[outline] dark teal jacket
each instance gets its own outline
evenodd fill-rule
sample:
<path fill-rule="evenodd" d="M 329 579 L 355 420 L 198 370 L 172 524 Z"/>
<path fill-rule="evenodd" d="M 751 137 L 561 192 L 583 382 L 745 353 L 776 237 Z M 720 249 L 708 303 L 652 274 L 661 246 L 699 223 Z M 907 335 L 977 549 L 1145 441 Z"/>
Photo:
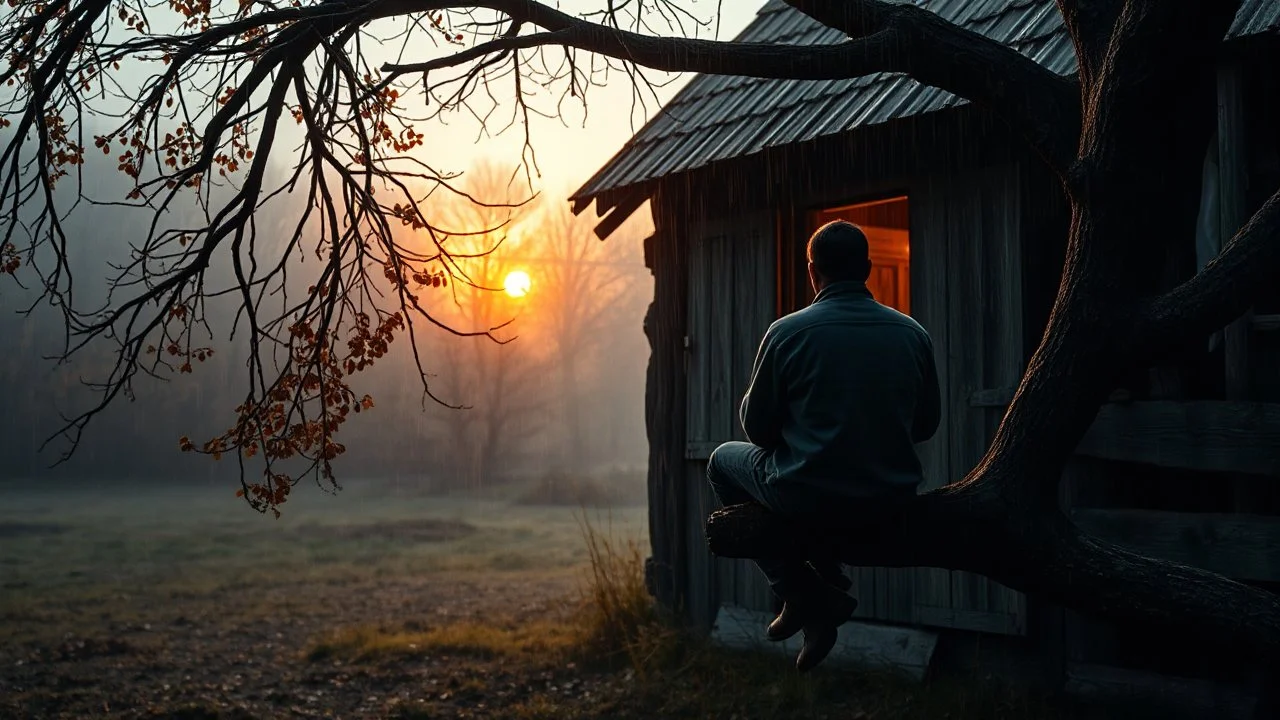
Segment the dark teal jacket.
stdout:
<path fill-rule="evenodd" d="M 913 445 L 931 438 L 939 426 L 941 402 L 931 338 L 914 319 L 876 302 L 863 283 L 841 281 L 824 288 L 809 307 L 776 320 L 766 332 L 755 361 L 750 386 L 740 408 L 740 420 L 749 441 L 769 451 L 767 463 L 768 480 L 785 492 L 787 485 L 799 484 L 820 493 L 862 497 L 914 490 L 922 480 L 921 463 Z"/>

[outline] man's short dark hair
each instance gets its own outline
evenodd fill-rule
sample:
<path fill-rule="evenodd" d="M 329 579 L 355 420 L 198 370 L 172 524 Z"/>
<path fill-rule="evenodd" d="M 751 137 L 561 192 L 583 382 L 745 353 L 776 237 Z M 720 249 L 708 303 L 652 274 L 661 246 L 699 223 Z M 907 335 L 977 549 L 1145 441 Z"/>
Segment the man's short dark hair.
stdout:
<path fill-rule="evenodd" d="M 807 245 L 807 256 L 819 275 L 828 282 L 856 281 L 865 283 L 870 273 L 869 244 L 864 232 L 855 224 L 842 220 L 836 220 L 824 224 L 813 233 Z"/>

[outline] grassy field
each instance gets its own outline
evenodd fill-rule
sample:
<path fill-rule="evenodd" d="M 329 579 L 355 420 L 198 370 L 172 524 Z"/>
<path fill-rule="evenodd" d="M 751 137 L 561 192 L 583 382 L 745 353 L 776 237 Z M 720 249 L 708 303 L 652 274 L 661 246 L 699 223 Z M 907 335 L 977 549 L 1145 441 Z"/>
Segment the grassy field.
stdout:
<path fill-rule="evenodd" d="M 583 510 L 571 507 L 539 507 L 463 498 L 428 497 L 382 485 L 354 483 L 336 495 L 302 487 L 284 507 L 280 520 L 253 512 L 226 487 L 196 489 L 156 486 L 134 489 L 103 487 L 61 492 L 48 488 L 33 492 L 0 487 L 5 502 L 0 503 L 0 561 L 7 589 L 49 590 L 130 583 L 140 580 L 198 584 L 233 579 L 247 583 L 291 582 L 301 576 L 368 576 L 458 571 L 552 570 L 578 566 L 587 559 L 579 520 Z M 586 511 L 587 516 L 643 543 L 645 526 L 643 507 Z"/>
<path fill-rule="evenodd" d="M 234 497 L 232 487 L 0 487 L 0 717 L 163 717 L 188 703 L 225 717 L 276 717 L 279 711 L 296 716 L 383 717 L 390 711 L 356 692 L 331 699 L 293 687 L 321 662 L 307 659 L 313 645 L 333 633 L 436 628 L 463 625 L 564 624 L 576 610 L 589 548 L 583 540 L 583 520 L 643 543 L 644 508 L 601 510 L 509 504 L 498 500 L 426 497 L 385 484 L 353 483 L 336 496 L 302 487 L 285 507 L 282 519 L 259 515 Z"/>
<path fill-rule="evenodd" d="M 0 490 L 0 718 L 725 718 L 997 719 L 1057 717 L 1041 704 L 991 686 L 956 682 L 919 686 L 889 675 L 825 667 L 811 676 L 797 677 L 786 658 L 721 651 L 681 630 L 653 606 L 642 585 L 646 519 L 643 507 L 591 510 L 488 500 L 425 497 L 387 485 L 353 484 L 336 497 L 305 488 L 289 501 L 280 520 L 252 513 L 224 488 L 182 489 L 175 487 Z"/>

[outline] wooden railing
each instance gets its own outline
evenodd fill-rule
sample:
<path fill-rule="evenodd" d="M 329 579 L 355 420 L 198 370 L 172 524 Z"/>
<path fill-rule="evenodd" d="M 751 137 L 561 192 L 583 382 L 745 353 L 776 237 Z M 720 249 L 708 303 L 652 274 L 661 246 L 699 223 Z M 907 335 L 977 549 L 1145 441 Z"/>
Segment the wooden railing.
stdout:
<path fill-rule="evenodd" d="M 1105 405 L 1076 450 L 1082 456 L 1194 471 L 1280 477 L 1280 404 L 1224 401 L 1149 401 Z M 1084 531 L 1142 554 L 1203 568 L 1234 578 L 1249 581 L 1280 581 L 1280 517 L 1240 513 L 1192 513 L 1148 510 L 1073 508 L 1071 517 Z"/>
<path fill-rule="evenodd" d="M 1199 471 L 1243 473 L 1280 476 L 1280 403 L 1210 401 L 1141 401 L 1105 405 L 1077 448 L 1077 454 L 1096 458 Z"/>

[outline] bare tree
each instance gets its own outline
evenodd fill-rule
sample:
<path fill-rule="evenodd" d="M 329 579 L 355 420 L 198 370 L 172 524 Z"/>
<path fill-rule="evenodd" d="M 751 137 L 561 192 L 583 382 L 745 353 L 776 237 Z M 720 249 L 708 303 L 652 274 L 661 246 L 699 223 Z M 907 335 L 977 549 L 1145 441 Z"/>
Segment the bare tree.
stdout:
<path fill-rule="evenodd" d="M 559 410 L 565 442 L 563 461 L 566 470 L 579 470 L 596 455 L 587 446 L 586 424 L 593 416 L 593 408 L 583 407 L 589 392 L 608 382 L 602 351 L 616 338 L 619 322 L 633 306 L 636 294 L 647 271 L 638 255 L 639 243 L 625 237 L 616 237 L 609 247 L 599 241 L 593 231 L 594 221 L 587 215 L 574 215 L 564 203 L 546 209 L 530 226 L 520 250 L 513 254 L 512 261 L 528 263 L 535 271 L 534 298 L 538 336 L 549 346 L 551 369 L 558 389 L 553 401 Z"/>
<path fill-rule="evenodd" d="M 468 172 L 463 184 L 469 195 L 500 201 L 500 205 L 481 205 L 459 197 L 445 197 L 430 205 L 432 218 L 456 230 L 438 240 L 449 249 L 451 272 L 455 279 L 450 288 L 451 304 L 437 313 L 451 327 L 472 329 L 486 334 L 436 344 L 429 353 L 448 399 L 459 407 L 436 409 L 432 416 L 451 449 L 436 462 L 439 483 L 475 487 L 492 482 L 522 461 L 529 439 L 545 430 L 548 394 L 545 390 L 545 353 L 539 353 L 523 335 L 529 319 L 521 300 L 504 293 L 504 277 L 515 268 L 509 234 L 531 218 L 532 204 L 512 184 L 515 170 L 483 162 Z"/>
<path fill-rule="evenodd" d="M 1207 572 L 1138 556 L 1084 534 L 1059 511 L 1055 495 L 1064 465 L 1117 379 L 1207 335 L 1241 314 L 1280 265 L 1280 194 L 1272 196 L 1208 265 L 1176 287 L 1164 288 L 1148 258 L 1176 238 L 1193 238 L 1203 152 L 1215 121 L 1215 64 L 1239 2 L 1199 0 L 1058 0 L 1079 61 L 1075 77 L 1060 77 L 1008 47 L 963 30 L 914 5 L 867 0 L 790 0 L 790 4 L 851 38 L 830 47 L 727 43 L 653 34 L 680 31 L 690 17 L 672 1 L 609 3 L 606 10 L 577 17 L 532 0 L 499 0 L 467 4 L 414 0 L 331 0 L 315 3 L 240 2 L 225 10 L 200 2 L 153 6 L 126 0 L 18 0 L 0 30 L 8 67 L 0 75 L 13 89 L 3 117 L 12 127 L 1 158 L 0 200 L 7 216 L 2 267 L 37 280 L 67 319 L 70 352 L 97 338 L 119 343 L 118 363 L 104 383 L 103 407 L 140 371 L 156 371 L 161 354 L 182 364 L 198 352 L 202 302 L 212 294 L 237 296 L 251 344 L 251 389 L 232 430 L 203 448 L 210 452 L 266 451 L 273 457 L 305 456 L 327 477 L 338 423 L 362 401 L 349 385 L 350 374 L 378 358 L 391 339 L 435 318 L 420 287 L 435 283 L 445 250 L 406 248 L 390 231 L 395 222 L 435 231 L 418 204 L 426 190 L 449 191 L 450 180 L 410 154 L 424 143 L 406 98 L 426 92 L 428 116 L 463 107 L 485 117 L 499 102 L 489 89 L 510 82 L 514 121 L 534 112 L 525 101 L 526 83 L 556 84 L 574 96 L 607 69 L 683 71 L 779 78 L 848 78 L 882 71 L 901 72 L 980 104 L 1007 121 L 1061 179 L 1072 214 L 1061 286 L 1045 333 L 984 459 L 961 481 L 920 497 L 888 525 L 849 519 L 883 531 L 845 544 L 845 559 L 864 565 L 921 565 L 982 572 L 1016 589 L 1040 592 L 1078 608 L 1179 624 L 1260 651 L 1280 651 L 1280 597 Z M 201 227 L 169 228 L 155 223 L 120 275 L 108 308 L 83 310 L 73 300 L 66 259 L 77 251 L 63 230 L 53 185 L 73 181 L 91 145 L 118 157 L 120 169 L 136 183 L 124 200 L 160 212 L 180 193 L 198 192 L 208 208 Z M 310 199 L 292 237 L 268 257 L 255 242 L 253 213 L 272 193 L 298 189 Z M 323 260 L 310 290 L 283 301 L 271 294 L 305 243 Z M 303 130 L 290 173 L 273 185 L 265 172 L 291 117 Z M 447 51 L 370 66 L 373 43 L 419 50 L 424 34 L 440 39 Z M 267 506 L 282 500 L 293 478 L 267 472 L 266 482 L 247 488 Z M 214 256 L 227 258 L 235 270 L 231 287 L 205 287 Z M 155 68 L 141 88 L 122 89 L 114 67 Z M 95 114 L 120 120 L 93 138 L 83 118 Z M 179 10 L 179 28 L 152 29 L 170 6 Z M 385 276 L 391 290 L 387 308 L 378 303 L 375 281 Z M 73 435 L 93 415 L 72 422 Z"/>

